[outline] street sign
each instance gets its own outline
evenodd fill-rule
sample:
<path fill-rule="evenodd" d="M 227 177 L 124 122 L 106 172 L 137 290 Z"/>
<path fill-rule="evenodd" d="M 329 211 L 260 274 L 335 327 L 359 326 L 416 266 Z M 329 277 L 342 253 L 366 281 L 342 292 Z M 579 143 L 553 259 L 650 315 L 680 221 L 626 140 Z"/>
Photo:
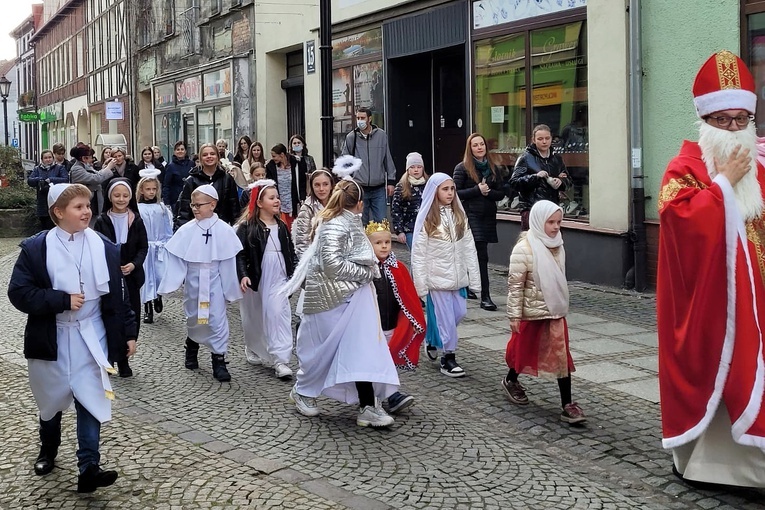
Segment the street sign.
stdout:
<path fill-rule="evenodd" d="M 19 148 L 19 141 L 17 138 L 13 138 L 12 140 L 11 138 L 11 147 L 18 148 Z"/>
<path fill-rule="evenodd" d="M 38 112 L 28 111 L 19 111 L 18 114 L 19 121 L 24 122 L 36 122 L 39 120 L 40 116 Z"/>
<path fill-rule="evenodd" d="M 315 41 L 311 40 L 305 42 L 305 49 L 306 53 L 305 57 L 306 67 L 306 74 L 312 74 L 316 72 L 316 64 L 315 45 Z"/>

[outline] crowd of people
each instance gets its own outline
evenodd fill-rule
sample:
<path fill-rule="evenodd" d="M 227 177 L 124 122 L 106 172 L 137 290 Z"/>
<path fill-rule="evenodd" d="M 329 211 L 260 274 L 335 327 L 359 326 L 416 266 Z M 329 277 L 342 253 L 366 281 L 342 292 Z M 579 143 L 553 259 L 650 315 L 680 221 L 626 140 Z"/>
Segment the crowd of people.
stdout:
<path fill-rule="evenodd" d="M 387 428 L 395 422 L 393 416 L 414 404 L 414 397 L 400 390 L 397 369 L 416 369 L 423 342 L 427 356 L 446 377 L 461 378 L 467 374 L 457 360 L 458 325 L 465 316 L 468 294 L 481 294 L 481 308 L 496 310 L 489 293 L 487 243 L 497 242 L 495 202 L 504 194 L 497 166 L 488 156 L 484 137 L 475 133 L 467 140 L 465 156 L 452 173 L 426 172 L 423 156 L 415 151 L 406 156 L 406 170 L 398 181 L 384 131 L 370 123 L 371 112 L 362 109 L 333 170 L 317 167 L 300 134 L 272 147 L 267 161 L 262 144 L 243 135 L 232 154 L 224 140 L 202 145 L 193 157 L 183 140 L 176 143 L 169 163 L 154 146 L 142 148 L 137 164 L 122 148 L 103 149 L 97 162 L 92 148 L 79 142 L 65 159 L 60 143 L 45 153 L 27 182 L 38 190 L 38 215 L 43 232 L 25 241 L 8 290 L 12 303 L 43 329 L 27 327 L 24 350 L 30 362 L 30 383 L 40 411 L 41 450 L 34 466 L 38 476 L 51 472 L 58 452 L 61 414 L 73 401 L 82 427 L 78 427 L 79 492 L 88 492 L 113 483 L 117 474 L 99 467 L 99 425 L 109 419 L 113 392 L 108 376 L 133 377 L 130 359 L 135 353 L 142 324 L 151 325 L 164 308 L 163 298 L 183 287 L 183 307 L 187 321 L 184 367 L 198 370 L 200 345 L 210 351 L 212 376 L 223 383 L 231 380 L 227 359 L 230 343 L 226 303 L 239 302 L 246 362 L 270 368 L 278 379 L 295 380 L 288 397 L 301 415 L 318 416 L 320 395 L 358 406 L 357 425 Z M 522 269 L 511 271 L 509 305 L 513 330 L 507 356 L 510 372 L 501 385 L 512 403 L 528 403 L 517 375 L 550 371 L 559 378 L 563 403 L 562 419 L 575 424 L 586 418 L 570 397 L 571 362 L 566 337 L 563 251 L 559 228 L 562 211 L 552 202 L 546 208 L 534 209 Z M 411 274 L 391 249 L 395 240 L 411 249 Z M 540 265 L 558 276 L 540 280 L 533 268 Z M 289 298 L 298 294 L 296 335 Z M 546 293 L 555 293 L 556 308 L 547 309 Z M 524 323 L 542 318 L 545 328 L 524 327 Z M 74 352 L 79 354 L 76 370 L 66 369 Z M 536 300 L 534 314 L 527 313 L 529 295 Z M 533 341 L 537 350 L 513 347 Z M 293 373 L 293 352 L 301 370 Z M 511 268 L 521 266 L 514 253 Z M 551 253 L 539 259 L 539 249 Z M 387 197 L 391 197 L 389 221 Z"/>

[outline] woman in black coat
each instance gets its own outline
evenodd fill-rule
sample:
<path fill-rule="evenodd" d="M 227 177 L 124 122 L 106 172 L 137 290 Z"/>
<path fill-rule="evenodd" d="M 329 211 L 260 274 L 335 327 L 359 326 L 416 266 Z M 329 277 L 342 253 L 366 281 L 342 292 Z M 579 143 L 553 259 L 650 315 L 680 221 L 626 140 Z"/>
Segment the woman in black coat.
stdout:
<path fill-rule="evenodd" d="M 559 205 L 560 199 L 560 193 L 569 188 L 571 183 L 567 173 L 566 167 L 560 155 L 554 153 L 551 147 L 552 138 L 550 128 L 543 124 L 534 127 L 532 134 L 532 142 L 516 162 L 510 181 L 512 188 L 518 191 L 520 200 L 519 207 L 521 218 L 521 231 L 529 230 L 529 218 L 530 210 L 534 203 L 541 200 L 547 200 Z"/>
<path fill-rule="evenodd" d="M 504 198 L 503 184 L 497 167 L 488 157 L 485 139 L 481 134 L 473 133 L 468 137 L 463 161 L 455 167 L 453 175 L 456 190 L 465 210 L 475 242 L 481 276 L 481 308 L 492 312 L 498 308 L 490 296 L 488 270 L 488 243 L 498 243 L 496 215 L 497 211 L 496 202 Z"/>
<path fill-rule="evenodd" d="M 177 202 L 183 190 L 185 179 L 189 176 L 189 172 L 195 167 L 195 163 L 190 158 L 188 154 L 185 142 L 179 140 L 175 145 L 171 163 L 167 165 L 162 183 L 162 198 L 164 203 L 171 208 L 174 216 L 178 214 Z"/>
<path fill-rule="evenodd" d="M 300 209 L 301 204 L 307 197 L 307 167 L 305 159 L 298 160 L 293 156 L 289 154 L 287 148 L 282 144 L 277 144 L 271 150 L 271 159 L 266 165 L 266 177 L 277 183 L 277 187 L 282 203 L 282 219 L 287 225 L 289 230 Z M 279 179 L 280 174 L 284 177 L 285 171 L 289 171 L 291 193 L 288 201 Z M 285 209 L 285 204 L 290 204 L 289 211 Z"/>

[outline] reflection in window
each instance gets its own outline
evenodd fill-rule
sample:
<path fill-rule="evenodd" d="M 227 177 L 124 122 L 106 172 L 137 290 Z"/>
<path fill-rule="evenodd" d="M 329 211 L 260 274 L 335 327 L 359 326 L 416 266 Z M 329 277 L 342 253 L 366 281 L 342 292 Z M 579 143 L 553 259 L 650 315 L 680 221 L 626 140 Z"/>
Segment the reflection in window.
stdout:
<path fill-rule="evenodd" d="M 748 16 L 747 20 L 749 49 L 749 67 L 755 79 L 755 90 L 758 91 L 758 96 L 762 98 L 765 90 L 765 13 L 758 13 Z M 758 100 L 756 111 L 756 119 L 755 121 L 758 135 L 762 137 L 765 132 L 765 102 Z"/>
<path fill-rule="evenodd" d="M 487 39 L 475 43 L 475 117 L 477 130 L 486 137 L 492 159 L 507 167 L 510 174 L 517 158 L 525 149 L 530 140 L 533 126 L 546 123 L 552 130 L 554 151 L 562 155 L 573 185 L 560 199 L 567 218 L 588 221 L 589 201 L 589 154 L 587 112 L 587 58 L 585 21 Z M 500 210 L 511 211 L 517 210 L 518 200 L 513 196 L 499 204 Z M 530 38 L 531 55 L 527 56 L 525 51 L 527 38 Z M 529 96 L 532 108 L 527 112 Z"/>

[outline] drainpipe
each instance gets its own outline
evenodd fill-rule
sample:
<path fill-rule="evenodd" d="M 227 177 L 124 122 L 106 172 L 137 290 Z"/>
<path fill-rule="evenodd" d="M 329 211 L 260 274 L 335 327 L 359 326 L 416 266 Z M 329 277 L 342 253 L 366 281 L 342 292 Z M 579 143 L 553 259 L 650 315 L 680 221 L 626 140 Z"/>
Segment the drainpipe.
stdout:
<path fill-rule="evenodd" d="M 331 0 L 320 0 L 320 44 L 319 48 L 320 58 L 321 104 L 322 150 L 323 167 L 332 168 L 333 160 L 333 145 L 332 86 L 332 43 Z"/>
<path fill-rule="evenodd" d="M 629 30 L 630 38 L 629 42 L 630 58 L 630 109 L 631 183 L 632 204 L 631 213 L 631 238 L 633 243 L 634 259 L 634 287 L 636 291 L 642 292 L 646 289 L 647 257 L 647 247 L 645 223 L 645 202 L 644 177 L 642 163 L 642 52 L 641 25 L 641 5 L 640 0 L 629 0 Z"/>

